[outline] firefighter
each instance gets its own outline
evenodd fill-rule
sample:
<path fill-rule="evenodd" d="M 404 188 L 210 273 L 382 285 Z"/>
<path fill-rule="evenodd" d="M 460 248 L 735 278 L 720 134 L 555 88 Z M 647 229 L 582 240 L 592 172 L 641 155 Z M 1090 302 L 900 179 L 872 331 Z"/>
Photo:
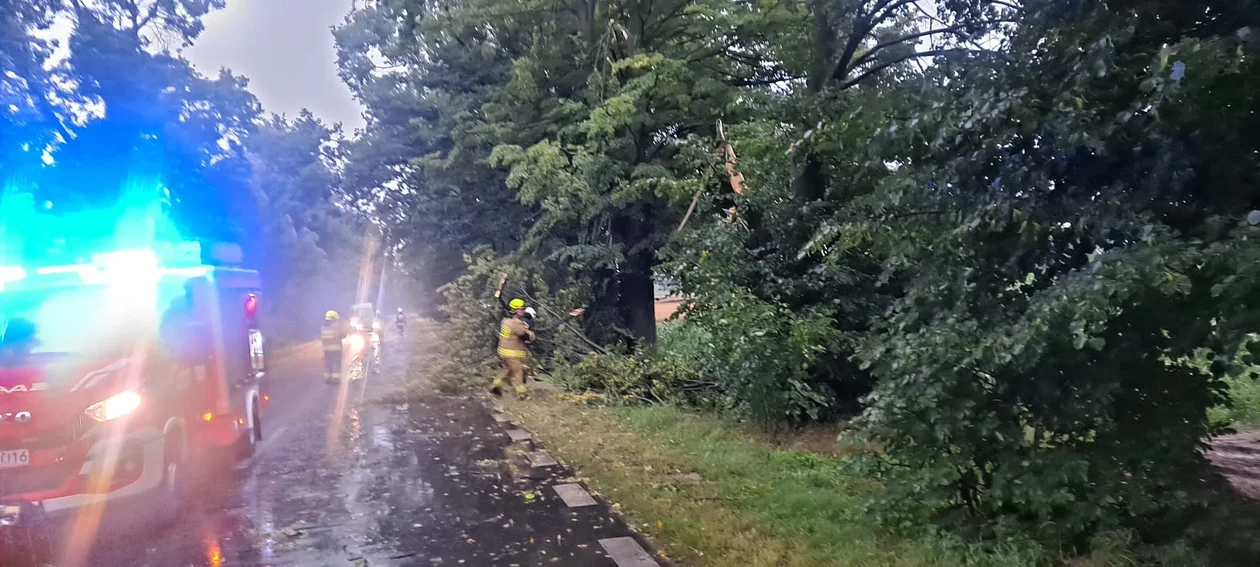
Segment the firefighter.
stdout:
<path fill-rule="evenodd" d="M 345 336 L 339 321 L 339 314 L 333 310 L 328 310 L 325 315 L 325 322 L 321 328 L 321 341 L 324 354 L 325 378 L 328 383 L 339 383 L 341 379 L 342 359 L 342 342 Z"/>
<path fill-rule="evenodd" d="M 499 331 L 498 353 L 501 360 L 502 369 L 493 382 L 490 390 L 495 395 L 500 395 L 506 379 L 514 386 L 518 399 L 524 399 L 526 392 L 524 373 L 524 363 L 527 356 L 526 342 L 534 340 L 534 333 L 525 322 L 527 315 L 524 299 L 512 299 L 508 306 L 512 309 L 512 316 L 502 319 Z"/>
<path fill-rule="evenodd" d="M 399 307 L 397 311 L 396 318 L 396 326 L 399 336 L 402 337 L 404 332 L 405 322 L 406 319 L 404 313 L 403 308 Z"/>

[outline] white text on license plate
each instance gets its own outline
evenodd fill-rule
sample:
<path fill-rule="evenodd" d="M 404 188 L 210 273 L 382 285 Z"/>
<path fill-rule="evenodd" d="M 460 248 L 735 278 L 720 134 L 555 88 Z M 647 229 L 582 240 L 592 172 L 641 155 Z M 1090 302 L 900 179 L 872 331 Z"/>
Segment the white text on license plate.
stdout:
<path fill-rule="evenodd" d="M 0 469 L 22 467 L 30 465 L 30 457 L 28 449 L 22 449 L 18 450 L 6 450 L 0 451 Z"/>

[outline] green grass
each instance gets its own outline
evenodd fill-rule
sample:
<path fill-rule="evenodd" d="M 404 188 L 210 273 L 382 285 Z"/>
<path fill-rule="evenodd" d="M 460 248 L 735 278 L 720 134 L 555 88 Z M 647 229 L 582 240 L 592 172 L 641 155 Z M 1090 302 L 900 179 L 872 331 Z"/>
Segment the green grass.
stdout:
<path fill-rule="evenodd" d="M 675 559 L 689 565 L 882 565 L 991 565 L 1012 566 L 1034 564 L 1040 558 L 1016 549 L 994 555 L 923 532 L 923 537 L 901 538 L 876 527 L 861 511 L 865 493 L 879 488 L 866 480 L 848 475 L 841 466 L 845 448 L 834 442 L 834 433 L 813 436 L 809 451 L 773 445 L 720 419 L 665 406 L 598 408 L 545 400 L 511 405 L 507 410 L 517 415 L 547 446 L 586 477 L 595 489 L 620 506 Z"/>
<path fill-rule="evenodd" d="M 1260 381 L 1247 377 L 1228 379 L 1229 389 L 1229 395 L 1232 401 L 1232 407 L 1225 407 L 1213 408 L 1209 414 L 1211 421 L 1228 423 L 1240 430 L 1260 429 Z"/>

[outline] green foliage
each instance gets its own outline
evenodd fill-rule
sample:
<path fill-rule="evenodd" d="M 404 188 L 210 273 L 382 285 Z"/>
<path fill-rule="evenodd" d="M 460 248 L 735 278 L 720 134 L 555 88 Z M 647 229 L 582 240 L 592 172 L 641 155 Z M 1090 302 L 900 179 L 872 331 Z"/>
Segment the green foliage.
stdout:
<path fill-rule="evenodd" d="M 698 360 L 709 347 L 710 336 L 706 329 L 700 325 L 686 323 L 680 320 L 674 320 L 663 323 L 658 331 L 658 342 L 656 346 L 656 353 L 662 357 L 675 358 L 683 360 Z"/>
<path fill-rule="evenodd" d="M 810 380 L 809 371 L 819 358 L 840 336 L 833 323 L 826 315 L 811 311 L 794 312 L 785 306 L 761 301 L 744 292 L 733 291 L 728 294 L 708 298 L 713 303 L 694 303 L 688 307 L 683 325 L 703 329 L 704 347 L 693 353 L 700 380 L 714 383 L 722 406 L 747 416 L 768 430 L 785 423 L 800 423 L 817 419 L 828 408 L 830 392 L 818 389 Z"/>
<path fill-rule="evenodd" d="M 507 315 L 493 295 L 502 273 L 509 274 L 509 283 L 502 292 L 505 300 L 521 296 L 540 313 L 535 325 L 536 340 L 530 346 L 533 357 L 543 363 L 544 370 L 554 364 L 553 360 L 576 360 L 591 349 L 561 323 L 566 312 L 585 302 L 586 294 L 579 288 L 551 290 L 543 279 L 533 272 L 495 256 L 493 252 L 483 248 L 466 257 L 467 270 L 454 281 L 439 289 L 445 301 L 441 308 L 447 322 L 442 331 L 442 342 L 451 359 L 459 363 L 456 370 L 443 377 L 451 390 L 459 385 L 480 386 L 487 384 L 498 363 L 497 348 L 499 322 Z"/>
<path fill-rule="evenodd" d="M 485 36 L 484 22 L 502 20 L 475 13 L 483 7 L 459 3 L 432 4 L 407 1 L 362 2 L 335 31 L 341 75 L 366 108 L 368 124 L 355 140 L 349 141 L 341 185 L 356 207 L 380 221 L 405 276 L 420 285 L 424 304 L 441 301 L 437 288 L 454 280 L 466 266 L 464 258 L 485 245 L 502 257 L 518 247 L 524 231 L 527 211 L 504 184 L 504 174 L 489 167 L 485 160 L 499 137 L 497 131 L 484 129 L 472 122 L 511 69 L 513 52 L 498 51 Z M 511 45 L 517 33 L 503 28 L 495 30 L 499 41 Z"/>
<path fill-rule="evenodd" d="M 35 167 L 35 156 L 23 156 L 25 144 L 42 145 L 48 143 L 54 130 L 50 122 L 55 119 L 50 104 L 42 95 L 51 79 L 41 66 L 51 52 L 52 46 L 50 39 L 36 37 L 33 31 L 50 27 L 54 9 L 51 1 L 17 1 L 0 4 L 0 176 L 9 177 L 18 175 L 18 170 Z"/>
<path fill-rule="evenodd" d="M 617 354 L 590 354 L 575 364 L 559 366 L 555 372 L 555 383 L 569 391 L 601 394 L 601 399 L 614 403 L 650 403 L 679 402 L 696 403 L 696 399 L 711 389 L 711 385 L 696 381 L 686 360 Z"/>
<path fill-rule="evenodd" d="M 1255 364 L 1253 351 L 1260 340 L 1260 335 L 1248 334 L 1232 357 L 1222 356 L 1207 348 L 1198 348 L 1186 356 L 1170 361 L 1174 364 L 1192 369 L 1206 378 L 1221 372 L 1224 376 L 1223 381 L 1226 391 L 1225 402 L 1208 410 L 1209 423 L 1218 430 L 1230 429 L 1245 430 L 1260 428 L 1260 365 Z"/>
<path fill-rule="evenodd" d="M 1232 163 L 1260 146 L 1260 140 L 1236 138 L 1237 148 L 1217 147 L 1215 134 L 1186 135 L 1194 116 L 1223 98 L 1241 97 L 1235 120 L 1252 121 L 1241 109 L 1258 107 L 1256 97 L 1234 89 L 1260 83 L 1254 44 L 1232 29 L 1227 36 L 1206 35 L 1187 20 L 1163 14 L 1169 25 L 1144 28 L 1101 6 L 1069 16 L 1048 3 L 1025 17 L 1010 39 L 1013 52 L 1037 52 L 1045 56 L 938 69 L 941 79 L 967 77 L 925 90 L 913 117 L 892 124 L 880 140 L 902 166 L 873 193 L 827 222 L 809 251 L 832 254 L 853 250 L 853 243 L 872 242 L 889 281 L 901 281 L 905 290 L 859 345 L 857 356 L 879 379 L 860 424 L 865 436 L 881 446 L 882 474 L 891 482 L 883 512 L 897 519 L 925 511 L 941 521 L 990 538 L 1025 533 L 1052 547 L 1085 548 L 1092 533 L 1133 528 L 1148 537 L 1176 532 L 1190 513 L 1208 504 L 1214 478 L 1200 449 L 1212 431 L 1205 412 L 1223 400 L 1225 364 L 1255 320 L 1255 230 L 1241 221 L 1241 203 L 1255 203 L 1255 184 L 1237 185 Z M 1214 354 L 1209 373 L 1171 362 L 1200 348 Z M 1210 132 L 1226 126 L 1215 118 L 1193 126 Z"/>
<path fill-rule="evenodd" d="M 364 245 L 360 223 L 351 213 L 337 206 L 339 180 L 329 166 L 339 158 L 329 141 L 339 133 L 304 111 L 291 121 L 275 115 L 264 122 L 248 142 L 247 151 L 252 171 L 251 190 L 260 223 L 259 245 L 252 246 L 263 281 L 263 320 L 268 326 L 268 335 L 279 343 L 311 339 L 317 335 L 323 313 L 329 309 L 343 310 L 354 303 Z"/>
<path fill-rule="evenodd" d="M 330 141 L 340 135 L 305 113 L 292 121 L 262 118 L 258 101 L 246 90 L 246 80 L 225 70 L 210 78 L 197 73 L 178 52 L 199 37 L 203 16 L 224 6 L 223 0 L 99 0 L 91 2 L 17 0 L 0 4 L 0 183 L 5 190 L 32 191 L 36 202 L 52 202 L 52 215 L 111 207 L 124 198 L 161 203 L 181 237 L 234 241 L 244 245 L 246 263 L 261 268 L 264 281 L 263 317 L 271 339 L 282 343 L 312 337 L 324 309 L 349 304 L 359 259 L 358 240 L 350 216 L 333 204 L 339 188 Z M 54 38 L 65 43 L 65 58 L 53 59 Z M 74 25 L 52 29 L 56 21 Z"/>
<path fill-rule="evenodd" d="M 1253 377 L 1225 378 L 1227 390 L 1228 404 L 1209 409 L 1209 418 L 1212 423 L 1221 426 L 1226 426 L 1241 430 L 1252 430 L 1260 428 L 1260 381 Z"/>
<path fill-rule="evenodd" d="M 579 2 L 562 11 L 547 3 L 464 0 L 437 4 L 406 0 L 368 3 L 343 31 L 343 68 L 375 117 L 357 162 L 366 196 L 391 181 L 405 197 L 380 203 L 399 242 L 421 243 L 435 226 L 434 247 L 469 257 L 467 272 L 444 290 L 455 334 L 466 334 L 463 359 L 490 358 L 494 306 L 490 293 L 500 268 L 536 289 L 569 290 L 564 305 L 592 304 L 583 327 L 602 343 L 651 343 L 650 290 L 653 276 L 664 272 L 693 303 L 656 352 L 584 358 L 563 354 L 567 385 L 648 400 L 692 400 L 681 394 L 698 384 L 696 400 L 770 427 L 861 412 L 856 431 L 880 450 L 866 471 L 888 485 L 872 511 L 896 524 L 931 519 L 968 538 L 1070 552 L 1101 546 L 1099 534 L 1129 534 L 1168 543 L 1208 504 L 1219 486 L 1202 454 L 1203 440 L 1219 430 L 1207 417 L 1240 384 L 1237 357 L 1260 320 L 1260 230 L 1245 220 L 1260 204 L 1260 59 L 1257 52 L 1260 7 L 1252 0 L 1182 2 L 942 1 L 927 10 L 917 2 Z M 732 196 L 722 157 L 712 155 L 719 118 L 738 156 L 745 194 Z M 689 200 L 698 193 L 696 211 L 681 234 L 674 232 Z M 375 70 L 372 46 L 397 70 Z M 496 255 L 471 254 L 479 243 Z"/>

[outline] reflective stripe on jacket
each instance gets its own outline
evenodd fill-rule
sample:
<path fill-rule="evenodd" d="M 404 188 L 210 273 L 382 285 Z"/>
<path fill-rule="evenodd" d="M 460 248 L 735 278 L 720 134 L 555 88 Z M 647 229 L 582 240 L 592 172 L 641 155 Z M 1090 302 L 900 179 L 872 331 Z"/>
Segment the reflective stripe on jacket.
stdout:
<path fill-rule="evenodd" d="M 338 324 L 333 324 L 326 324 L 321 327 L 321 341 L 324 351 L 342 351 L 342 334 Z"/>
<path fill-rule="evenodd" d="M 511 318 L 506 318 L 501 321 L 499 332 L 498 350 L 501 357 L 508 358 L 524 358 L 526 354 L 526 348 L 525 339 L 533 334 L 525 323 L 519 319 Z"/>
<path fill-rule="evenodd" d="M 514 350 L 502 348 L 498 348 L 498 352 L 499 358 L 512 359 L 523 359 L 527 357 L 527 352 L 522 350 Z"/>

